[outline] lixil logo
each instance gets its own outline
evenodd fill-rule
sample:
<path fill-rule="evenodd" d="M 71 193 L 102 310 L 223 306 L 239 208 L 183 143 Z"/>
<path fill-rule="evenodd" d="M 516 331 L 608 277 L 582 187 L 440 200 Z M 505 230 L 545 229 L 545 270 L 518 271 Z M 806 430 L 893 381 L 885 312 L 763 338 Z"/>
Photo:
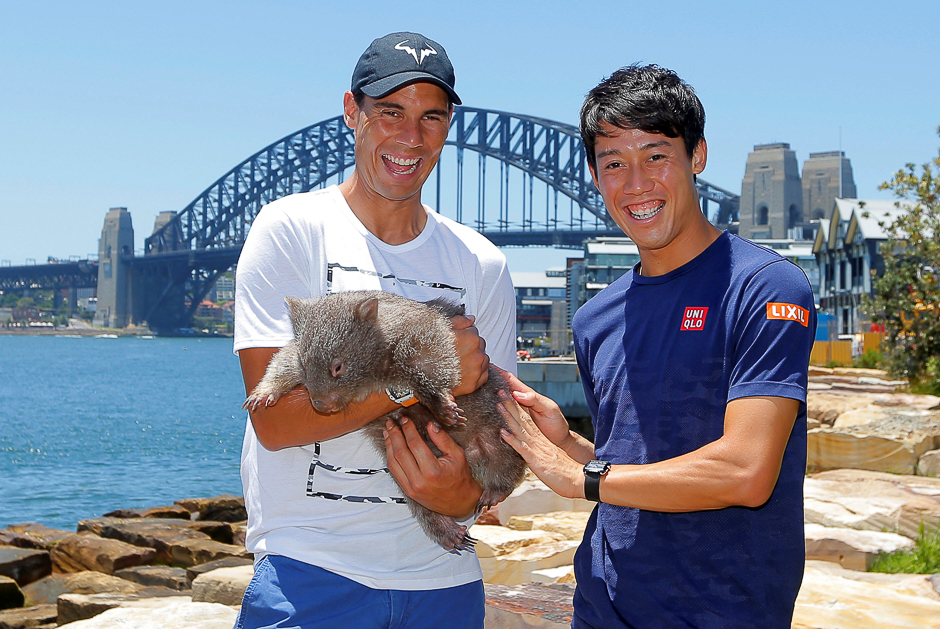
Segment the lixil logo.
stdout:
<path fill-rule="evenodd" d="M 703 330 L 708 307 L 686 307 L 680 330 L 686 331 Z"/>
<path fill-rule="evenodd" d="M 785 303 L 768 302 L 767 305 L 767 319 L 772 320 L 785 320 L 798 322 L 805 327 L 808 327 L 808 310 L 799 306 Z"/>

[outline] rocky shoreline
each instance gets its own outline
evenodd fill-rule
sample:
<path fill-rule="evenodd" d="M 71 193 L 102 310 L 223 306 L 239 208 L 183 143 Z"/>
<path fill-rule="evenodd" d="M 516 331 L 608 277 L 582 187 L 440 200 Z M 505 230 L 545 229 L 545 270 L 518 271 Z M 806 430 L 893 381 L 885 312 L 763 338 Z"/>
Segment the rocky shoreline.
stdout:
<path fill-rule="evenodd" d="M 935 465 L 940 454 L 940 398 L 896 393 L 900 385 L 871 370 L 822 370 L 813 368 L 808 406 L 809 467 L 804 486 L 804 514 L 807 563 L 792 627 L 800 629 L 861 629 L 922 627 L 940 625 L 940 575 L 891 575 L 866 572 L 879 553 L 913 548 L 920 527 L 940 528 L 940 482 Z M 241 497 L 222 497 L 181 500 L 170 506 L 113 511 L 102 518 L 79 521 L 75 532 L 55 530 L 36 524 L 11 525 L 0 533 L 0 629 L 46 629 L 66 625 L 81 629 L 108 629 L 114 627 L 227 629 L 232 626 L 244 591 L 252 574 L 251 557 L 244 548 L 245 512 Z M 485 577 L 487 628 L 557 628 L 569 626 L 574 578 L 571 564 L 593 503 L 558 496 L 531 476 L 513 494 L 470 528 Z"/>

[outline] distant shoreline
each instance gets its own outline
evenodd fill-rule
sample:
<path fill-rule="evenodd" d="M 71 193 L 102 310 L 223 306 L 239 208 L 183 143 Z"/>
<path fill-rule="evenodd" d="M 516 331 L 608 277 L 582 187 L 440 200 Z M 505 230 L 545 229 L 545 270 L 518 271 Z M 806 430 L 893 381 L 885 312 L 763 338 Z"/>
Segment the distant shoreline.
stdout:
<path fill-rule="evenodd" d="M 167 338 L 231 338 L 231 335 L 221 334 L 205 334 L 201 333 L 168 335 L 158 335 L 145 328 L 129 329 L 93 328 L 10 328 L 0 327 L 0 336 L 54 336 L 109 337 L 113 336 L 122 337 L 144 337 Z"/>

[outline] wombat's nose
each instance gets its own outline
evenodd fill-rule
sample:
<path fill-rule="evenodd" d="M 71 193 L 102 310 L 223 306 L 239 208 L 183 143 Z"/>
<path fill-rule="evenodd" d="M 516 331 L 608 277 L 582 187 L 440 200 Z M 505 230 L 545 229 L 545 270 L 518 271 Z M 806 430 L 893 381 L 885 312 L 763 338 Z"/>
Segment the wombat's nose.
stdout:
<path fill-rule="evenodd" d="M 333 411 L 332 406 L 323 400 L 317 399 L 312 400 L 312 404 L 317 412 L 322 413 L 329 413 Z"/>

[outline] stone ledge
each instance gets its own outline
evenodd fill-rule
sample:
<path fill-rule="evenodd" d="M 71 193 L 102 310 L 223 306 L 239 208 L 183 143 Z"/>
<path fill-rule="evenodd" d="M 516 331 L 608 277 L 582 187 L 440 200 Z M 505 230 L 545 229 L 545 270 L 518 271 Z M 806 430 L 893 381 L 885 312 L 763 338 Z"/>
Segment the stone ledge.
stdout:
<path fill-rule="evenodd" d="M 573 585 L 563 584 L 541 585 L 532 583 L 512 586 L 485 584 L 486 602 L 485 629 L 557 629 L 570 627 L 572 616 Z"/>

